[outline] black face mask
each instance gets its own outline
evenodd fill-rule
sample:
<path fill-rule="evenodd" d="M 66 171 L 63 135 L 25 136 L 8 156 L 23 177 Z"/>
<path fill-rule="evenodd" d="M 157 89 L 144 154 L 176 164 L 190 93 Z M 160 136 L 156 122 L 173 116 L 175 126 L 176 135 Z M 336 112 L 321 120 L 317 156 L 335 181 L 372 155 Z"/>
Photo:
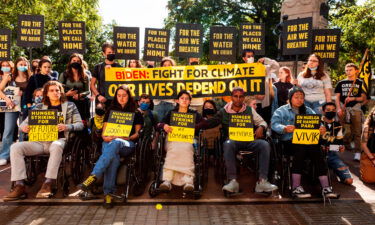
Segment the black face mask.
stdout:
<path fill-rule="evenodd" d="M 107 56 L 107 60 L 110 61 L 114 61 L 115 58 L 115 54 L 108 54 Z"/>
<path fill-rule="evenodd" d="M 154 66 L 152 65 L 147 65 L 147 68 L 154 68 Z"/>
<path fill-rule="evenodd" d="M 101 108 L 97 108 L 96 107 L 95 112 L 98 116 L 103 116 L 105 114 L 105 110 Z"/>
<path fill-rule="evenodd" d="M 213 109 L 204 109 L 203 112 L 203 114 L 208 115 L 214 115 L 215 114 L 215 110 Z"/>
<path fill-rule="evenodd" d="M 336 112 L 326 112 L 325 115 L 326 118 L 330 120 L 334 118 L 335 118 L 336 114 Z"/>
<path fill-rule="evenodd" d="M 191 65 L 198 65 L 200 64 L 196 61 L 194 61 L 189 64 Z"/>
<path fill-rule="evenodd" d="M 70 64 L 71 67 L 78 70 L 79 69 L 81 68 L 81 64 L 77 62 L 74 62 Z"/>

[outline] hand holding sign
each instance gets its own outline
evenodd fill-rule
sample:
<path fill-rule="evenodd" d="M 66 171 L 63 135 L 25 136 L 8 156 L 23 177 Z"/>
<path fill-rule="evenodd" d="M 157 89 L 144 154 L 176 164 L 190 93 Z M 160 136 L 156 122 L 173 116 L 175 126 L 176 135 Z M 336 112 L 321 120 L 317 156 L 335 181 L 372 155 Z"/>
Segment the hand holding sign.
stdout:
<path fill-rule="evenodd" d="M 165 124 L 163 129 L 164 129 L 165 132 L 169 133 L 173 131 L 173 128 L 167 124 Z"/>
<path fill-rule="evenodd" d="M 194 139 L 195 131 L 195 114 L 189 113 L 182 113 L 172 112 L 170 122 L 171 126 L 165 125 L 164 130 L 169 133 L 168 134 L 168 141 L 173 141 L 184 142 L 193 143 Z"/>

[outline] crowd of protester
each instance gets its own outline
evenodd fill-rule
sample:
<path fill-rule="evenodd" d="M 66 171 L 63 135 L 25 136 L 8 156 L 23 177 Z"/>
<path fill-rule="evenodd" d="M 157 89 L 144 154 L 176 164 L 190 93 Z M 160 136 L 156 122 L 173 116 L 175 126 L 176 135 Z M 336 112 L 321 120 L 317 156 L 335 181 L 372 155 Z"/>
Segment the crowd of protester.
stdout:
<path fill-rule="evenodd" d="M 126 157 L 135 150 L 135 145 L 142 127 L 147 135 L 152 133 L 153 128 L 164 130 L 167 134 L 171 132 L 170 120 L 172 112 L 189 113 L 196 113 L 196 131 L 203 129 L 208 141 L 208 148 L 214 148 L 213 140 L 220 135 L 221 130 L 224 134 L 223 153 L 228 181 L 221 189 L 233 193 L 239 192 L 239 184 L 237 180 L 236 155 L 241 148 L 258 153 L 259 163 L 258 179 L 255 186 L 255 192 L 268 192 L 277 190 L 277 186 L 268 181 L 271 147 L 263 138 L 267 135 L 280 140 L 293 158 L 292 165 L 292 195 L 299 198 L 305 198 L 311 196 L 302 186 L 301 180 L 305 159 L 309 159 L 316 168 L 323 194 L 330 198 L 336 196 L 327 178 L 328 168 L 332 169 L 342 182 L 349 185 L 354 182 L 347 165 L 341 159 L 340 152 L 347 150 L 354 151 L 354 160 L 360 161 L 361 178 L 365 182 L 375 183 L 375 109 L 371 110 L 365 122 L 361 106 L 366 103 L 366 95 L 362 91 L 362 81 L 356 77 L 359 71 L 357 65 L 350 63 L 345 66 L 346 79 L 339 81 L 334 90 L 335 98 L 333 98 L 332 83 L 329 75 L 324 72 L 324 64 L 319 56 L 314 54 L 310 55 L 304 69 L 297 76 L 287 67 L 281 67 L 277 61 L 265 57 L 256 60 L 266 66 L 265 91 L 263 95 L 248 96 L 245 90 L 239 87 L 234 88 L 229 97 L 195 98 L 187 91 L 181 91 L 175 99 L 154 99 L 145 93 L 135 100 L 127 86 L 120 86 L 116 91 L 113 99 L 107 99 L 105 93 L 105 68 L 122 66 L 115 59 L 115 50 L 112 44 L 103 44 L 102 49 L 104 60 L 90 71 L 81 54 L 72 54 L 64 71 L 52 71 L 53 64 L 48 55 L 30 62 L 21 56 L 14 61 L 2 61 L 0 73 L 0 97 L 4 103 L 1 107 L 9 109 L 20 107 L 20 111 L 0 113 L 1 137 L 0 165 L 11 163 L 11 181 L 15 182 L 14 189 L 3 199 L 8 201 L 26 198 L 25 186 L 26 172 L 24 157 L 46 153 L 50 155 L 45 176 L 46 179 L 36 197 L 45 198 L 51 194 L 51 182 L 56 179 L 66 138 L 70 132 L 84 129 L 84 121 L 90 124 L 91 131 L 97 133 L 97 139 L 103 141 L 102 154 L 88 177 L 81 185 L 82 190 L 88 190 L 94 182 L 104 176 L 104 194 L 107 202 L 111 202 L 111 195 L 115 190 L 116 173 L 120 163 L 120 157 Z M 194 147 L 191 143 L 167 141 L 166 146 L 166 154 L 160 190 L 170 191 L 174 185 L 183 186 L 184 191 L 192 191 L 194 187 Z M 30 129 L 28 125 L 28 111 L 34 109 L 58 109 L 62 118 L 58 125 L 59 139 L 52 142 L 30 142 L 25 139 L 25 135 Z M 296 145 L 291 142 L 294 126 L 295 115 L 323 114 L 320 130 L 321 142 L 315 145 Z M 132 130 L 129 137 L 102 136 L 101 132 L 106 126 L 111 109 L 126 112 L 135 112 Z M 228 134 L 229 118 L 231 114 L 243 114 L 253 116 L 255 140 L 250 142 L 229 141 Z M 164 57 L 159 65 L 154 62 L 146 62 L 145 68 L 175 66 L 176 62 L 170 57 Z M 5 95 L 4 90 L 8 87 L 19 87 L 20 102 L 14 102 Z M 242 55 L 243 63 L 256 62 L 254 52 L 246 49 Z M 129 60 L 126 66 L 130 68 L 143 68 L 140 60 Z M 199 65 L 199 59 L 192 58 L 188 60 L 188 65 Z M 95 104 L 95 113 L 91 117 L 90 107 Z M 326 164 L 324 150 L 328 156 Z"/>

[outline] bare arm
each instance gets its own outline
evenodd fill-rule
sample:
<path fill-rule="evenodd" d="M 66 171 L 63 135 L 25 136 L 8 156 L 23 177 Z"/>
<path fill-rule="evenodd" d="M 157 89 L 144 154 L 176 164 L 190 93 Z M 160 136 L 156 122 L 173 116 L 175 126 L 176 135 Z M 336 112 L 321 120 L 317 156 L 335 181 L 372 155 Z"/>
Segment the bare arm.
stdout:
<path fill-rule="evenodd" d="M 332 101 L 332 97 L 331 90 L 330 88 L 326 88 L 325 87 L 324 92 L 326 98 L 326 102 L 331 102 Z"/>

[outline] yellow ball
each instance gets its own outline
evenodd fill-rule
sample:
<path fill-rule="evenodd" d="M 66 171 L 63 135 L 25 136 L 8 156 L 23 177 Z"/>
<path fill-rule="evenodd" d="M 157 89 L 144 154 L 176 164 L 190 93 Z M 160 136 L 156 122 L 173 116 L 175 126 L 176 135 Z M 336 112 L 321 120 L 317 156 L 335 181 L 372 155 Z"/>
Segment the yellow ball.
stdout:
<path fill-rule="evenodd" d="M 155 208 L 158 210 L 162 210 L 163 207 L 162 204 L 156 204 Z"/>

